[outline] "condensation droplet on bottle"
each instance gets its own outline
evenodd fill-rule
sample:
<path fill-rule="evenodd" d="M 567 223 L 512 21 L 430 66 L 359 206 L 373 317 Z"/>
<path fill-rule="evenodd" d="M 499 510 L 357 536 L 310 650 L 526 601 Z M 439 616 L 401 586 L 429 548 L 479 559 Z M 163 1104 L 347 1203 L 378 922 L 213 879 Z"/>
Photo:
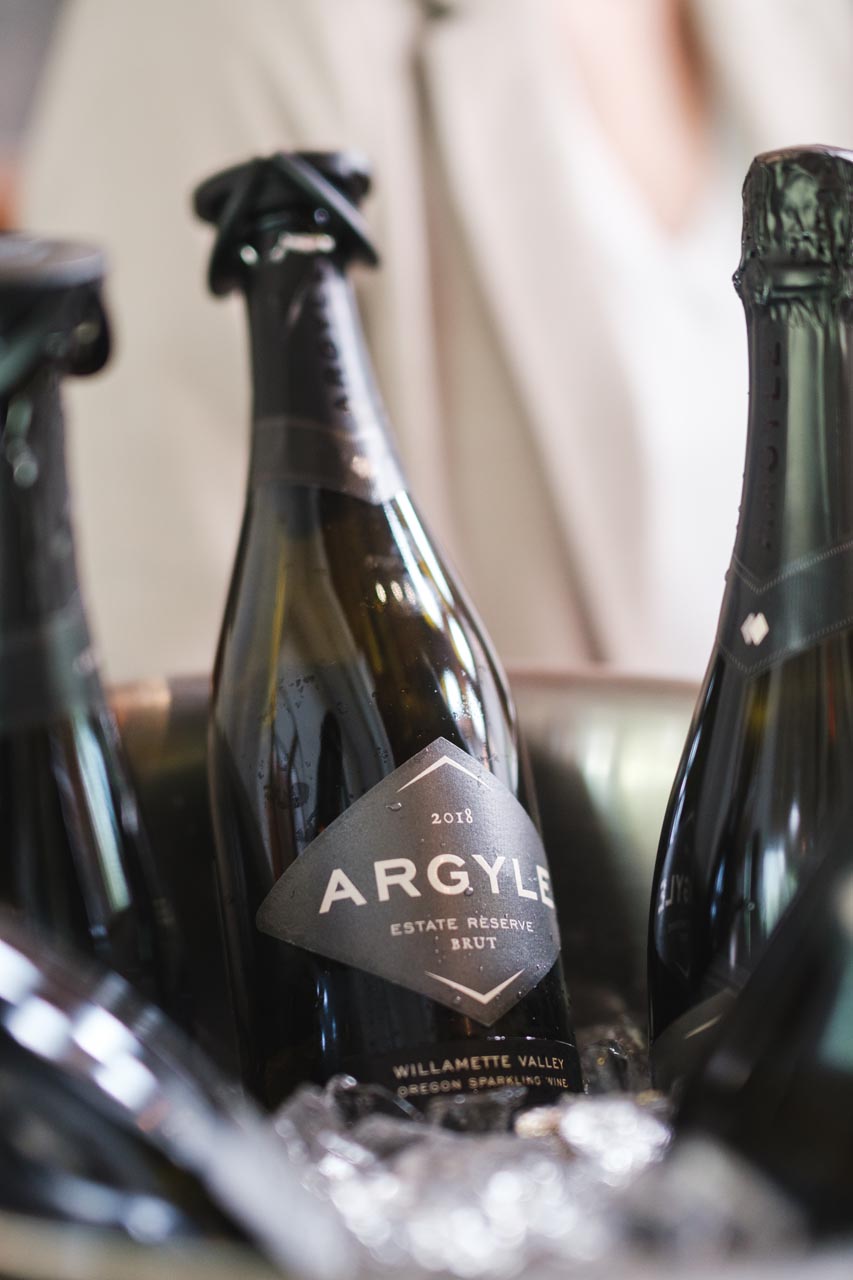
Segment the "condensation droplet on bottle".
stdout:
<path fill-rule="evenodd" d="M 39 471 L 37 460 L 29 449 L 24 449 L 16 458 L 12 469 L 13 481 L 16 487 L 26 489 L 32 487 L 38 479 Z"/>
<path fill-rule="evenodd" d="M 396 812 L 401 810 L 403 806 L 401 802 L 394 802 L 394 803 L 386 805 L 386 809 L 392 812 Z"/>
<path fill-rule="evenodd" d="M 9 401 L 6 417 L 5 434 L 8 438 L 25 435 L 31 423 L 33 414 L 33 403 L 26 395 L 17 395 Z"/>
<path fill-rule="evenodd" d="M 50 540 L 50 549 L 52 554 L 59 558 L 64 558 L 73 553 L 73 544 L 70 535 L 66 529 L 60 529 L 54 534 Z"/>

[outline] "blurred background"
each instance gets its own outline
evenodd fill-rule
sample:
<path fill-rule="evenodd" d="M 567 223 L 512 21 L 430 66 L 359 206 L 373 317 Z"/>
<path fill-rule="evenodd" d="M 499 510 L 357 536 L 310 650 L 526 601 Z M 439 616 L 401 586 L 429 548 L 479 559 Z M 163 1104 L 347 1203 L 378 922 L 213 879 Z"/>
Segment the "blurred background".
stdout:
<path fill-rule="evenodd" d="M 642 673 L 699 678 L 710 652 L 737 516 L 745 440 L 747 385 L 743 315 L 730 283 L 739 255 L 741 181 L 758 151 L 807 142 L 853 146 L 853 5 L 842 0 L 239 0 L 0 0 L 0 215 L 5 226 L 93 240 L 107 247 L 117 355 L 107 373 L 74 389 L 69 437 L 84 579 L 111 678 L 207 671 L 212 659 L 243 502 L 249 402 L 243 316 L 237 299 L 214 304 L 203 285 L 211 231 L 194 223 L 188 199 L 193 185 L 218 167 L 276 149 L 358 147 L 373 163 L 374 189 L 365 210 L 384 263 L 357 279 L 372 353 L 415 494 L 429 522 L 456 562 L 506 663 L 561 669 L 594 663 Z"/>

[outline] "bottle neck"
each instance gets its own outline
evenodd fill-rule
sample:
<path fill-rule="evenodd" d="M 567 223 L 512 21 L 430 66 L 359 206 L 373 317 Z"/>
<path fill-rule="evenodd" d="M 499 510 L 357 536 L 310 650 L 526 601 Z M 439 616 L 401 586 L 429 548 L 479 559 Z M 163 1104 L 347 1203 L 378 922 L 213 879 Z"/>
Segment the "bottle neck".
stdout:
<path fill-rule="evenodd" d="M 53 373 L 42 373 L 5 405 L 3 416 L 3 451 L 0 457 L 0 636 L 38 625 L 70 606 L 78 597 L 79 587 L 71 523 L 66 468 L 64 434 L 58 379 Z"/>
<path fill-rule="evenodd" d="M 804 558 L 836 547 L 853 536 L 853 393 L 849 360 L 852 327 L 844 310 L 828 302 L 808 310 L 796 303 L 750 307 L 747 317 L 750 370 L 750 402 L 744 486 L 734 554 L 747 573 L 759 581 L 770 579 Z"/>
<path fill-rule="evenodd" d="M 0 407 L 2 434 L 0 438 L 0 731 L 21 720 L 37 723 L 79 704 L 90 705 L 99 692 L 86 621 L 81 602 L 71 521 L 58 375 L 44 369 Z"/>
<path fill-rule="evenodd" d="M 750 366 L 750 402 L 746 462 L 739 524 L 716 639 L 722 653 L 744 674 L 755 675 L 853 625 L 853 405 L 848 358 L 852 330 L 844 307 L 827 291 L 747 307 Z"/>
<path fill-rule="evenodd" d="M 331 489 L 373 502 L 383 502 L 405 487 L 365 344 L 354 294 L 340 261 L 321 253 L 287 252 L 274 262 L 275 249 L 262 257 L 250 272 L 247 292 L 252 368 L 253 404 L 251 486 L 274 482 Z"/>

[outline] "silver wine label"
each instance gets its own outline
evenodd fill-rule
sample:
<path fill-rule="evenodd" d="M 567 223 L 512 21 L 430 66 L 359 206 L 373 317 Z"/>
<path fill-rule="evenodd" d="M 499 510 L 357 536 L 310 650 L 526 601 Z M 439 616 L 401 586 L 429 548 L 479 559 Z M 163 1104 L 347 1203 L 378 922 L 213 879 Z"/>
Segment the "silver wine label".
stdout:
<path fill-rule="evenodd" d="M 385 978 L 490 1026 L 535 987 L 556 962 L 561 947 L 545 852 L 537 829 L 517 799 L 490 771 L 450 742 L 440 737 L 381 781 L 322 832 L 277 881 L 257 912 L 256 927 L 273 937 Z"/>

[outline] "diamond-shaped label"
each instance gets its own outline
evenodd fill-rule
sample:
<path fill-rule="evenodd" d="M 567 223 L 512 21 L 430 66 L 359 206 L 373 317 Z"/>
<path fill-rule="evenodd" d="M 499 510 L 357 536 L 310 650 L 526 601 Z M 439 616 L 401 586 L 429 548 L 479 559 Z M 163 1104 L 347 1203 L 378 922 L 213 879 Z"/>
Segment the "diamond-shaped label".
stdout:
<path fill-rule="evenodd" d="M 258 909 L 257 928 L 281 940 L 362 969 L 420 993 L 490 1027 L 553 968 L 559 953 L 559 936 L 546 859 L 539 832 L 519 802 L 497 778 L 472 757 L 445 739 L 438 739 L 385 778 L 326 829 L 284 873 Z"/>

